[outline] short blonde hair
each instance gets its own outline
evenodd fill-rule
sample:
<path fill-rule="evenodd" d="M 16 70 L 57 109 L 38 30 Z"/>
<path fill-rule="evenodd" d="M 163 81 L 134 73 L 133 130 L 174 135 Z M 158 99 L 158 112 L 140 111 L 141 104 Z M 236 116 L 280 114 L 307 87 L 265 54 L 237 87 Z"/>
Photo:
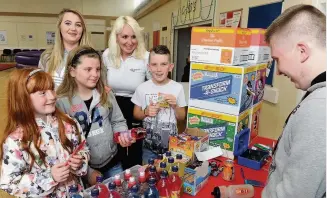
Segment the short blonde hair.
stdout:
<path fill-rule="evenodd" d="M 143 28 L 141 28 L 135 19 L 129 16 L 120 16 L 120 17 L 116 19 L 115 23 L 114 23 L 112 31 L 110 35 L 108 44 L 109 48 L 109 57 L 108 55 L 109 60 L 113 63 L 115 68 L 119 68 L 121 63 L 121 49 L 118 43 L 117 42 L 117 34 L 121 33 L 123 28 L 125 25 L 129 25 L 133 30 L 135 34 L 138 43 L 137 47 L 134 52 L 136 58 L 139 59 L 144 59 L 146 51 L 144 42 L 143 33 Z"/>
<path fill-rule="evenodd" d="M 59 13 L 58 18 L 58 20 L 56 25 L 57 27 L 55 34 L 55 42 L 53 48 L 50 49 L 45 51 L 41 56 L 41 62 L 44 67 L 46 67 L 46 71 L 50 73 L 51 75 L 55 71 L 56 71 L 63 61 L 64 55 L 64 46 L 60 29 L 60 26 L 62 22 L 63 18 L 66 13 L 72 13 L 76 15 L 80 18 L 83 29 L 83 32 L 79 41 L 79 45 L 90 45 L 91 47 L 91 43 L 88 34 L 86 30 L 86 24 L 82 14 L 75 10 L 71 9 L 64 9 Z"/>
<path fill-rule="evenodd" d="M 309 36 L 319 45 L 326 46 L 326 16 L 319 10 L 313 6 L 304 4 L 300 4 L 291 7 L 287 9 L 276 19 L 273 22 L 268 28 L 265 34 L 265 39 L 267 43 L 270 43 L 272 36 L 278 34 L 283 33 L 283 37 L 287 37 L 287 36 L 292 34 L 292 33 L 303 36 Z"/>

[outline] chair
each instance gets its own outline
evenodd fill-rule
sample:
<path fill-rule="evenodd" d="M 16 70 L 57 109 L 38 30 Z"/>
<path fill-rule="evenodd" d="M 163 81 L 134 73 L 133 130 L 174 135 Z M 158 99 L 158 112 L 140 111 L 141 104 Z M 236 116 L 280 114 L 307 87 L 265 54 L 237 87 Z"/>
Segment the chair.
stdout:
<path fill-rule="evenodd" d="M 11 61 L 12 51 L 11 49 L 4 49 L 0 59 L 2 62 L 7 62 L 7 58 L 9 57 L 9 61 Z"/>
<path fill-rule="evenodd" d="M 24 49 L 21 51 L 26 52 L 30 51 L 30 49 Z"/>
<path fill-rule="evenodd" d="M 39 62 L 40 57 L 42 53 L 41 51 L 24 51 L 16 54 L 15 58 L 17 65 L 16 63 L 16 68 L 20 69 L 26 67 L 31 67 L 29 66 L 37 67 Z"/>
<path fill-rule="evenodd" d="M 44 51 L 47 49 L 39 49 L 39 51 L 43 52 Z"/>
<path fill-rule="evenodd" d="M 40 51 L 37 49 L 32 49 L 29 51 Z"/>

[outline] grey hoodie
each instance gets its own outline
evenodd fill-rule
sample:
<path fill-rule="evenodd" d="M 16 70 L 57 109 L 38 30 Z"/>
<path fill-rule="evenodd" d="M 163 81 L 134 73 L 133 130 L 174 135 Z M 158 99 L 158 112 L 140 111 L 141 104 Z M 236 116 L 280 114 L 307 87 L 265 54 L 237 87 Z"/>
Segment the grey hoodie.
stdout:
<path fill-rule="evenodd" d="M 72 99 L 72 103 L 71 105 L 67 97 L 59 98 L 57 101 L 57 106 L 63 111 L 73 117 L 79 122 L 83 129 L 84 132 L 90 122 L 91 114 L 94 108 L 94 114 L 93 119 L 89 133 L 87 137 L 87 142 L 89 146 L 90 150 L 91 157 L 89 163 L 91 167 L 96 168 L 100 168 L 104 166 L 116 155 L 117 151 L 117 144 L 113 140 L 113 136 L 114 132 L 119 132 L 128 130 L 127 126 L 126 121 L 118 105 L 114 95 L 111 91 L 108 97 L 111 104 L 111 108 L 101 106 L 100 101 L 100 95 L 97 90 L 93 90 L 93 99 L 89 110 L 89 112 L 85 103 L 78 95 L 74 95 Z"/>
<path fill-rule="evenodd" d="M 267 184 L 262 193 L 262 198 L 318 198 L 325 197 L 326 187 L 326 82 L 321 82 L 310 87 L 308 91 L 312 93 L 305 98 L 293 111 L 285 127 L 281 137 L 271 166 Z"/>

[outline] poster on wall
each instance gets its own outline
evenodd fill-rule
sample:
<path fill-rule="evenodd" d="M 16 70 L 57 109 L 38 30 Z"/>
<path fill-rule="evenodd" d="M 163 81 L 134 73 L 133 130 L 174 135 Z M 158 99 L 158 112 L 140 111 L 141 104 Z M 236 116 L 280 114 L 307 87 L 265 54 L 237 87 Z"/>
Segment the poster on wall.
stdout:
<path fill-rule="evenodd" d="M 6 31 L 4 31 L 0 30 L 0 44 L 3 45 L 7 45 L 7 35 Z"/>
<path fill-rule="evenodd" d="M 55 32 L 51 31 L 47 31 L 46 33 L 47 45 L 54 45 L 55 39 Z"/>
<path fill-rule="evenodd" d="M 225 13 L 220 13 L 219 26 L 220 27 L 240 27 L 241 23 L 242 10 L 233 10 L 235 11 L 223 12 Z"/>

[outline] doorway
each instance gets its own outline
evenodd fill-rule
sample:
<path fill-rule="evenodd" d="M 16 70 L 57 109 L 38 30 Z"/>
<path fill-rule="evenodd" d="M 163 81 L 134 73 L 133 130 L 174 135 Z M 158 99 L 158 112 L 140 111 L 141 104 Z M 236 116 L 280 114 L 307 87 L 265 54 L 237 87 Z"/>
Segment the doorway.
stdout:
<path fill-rule="evenodd" d="M 212 25 L 211 23 L 207 23 L 205 24 L 199 24 L 201 25 L 196 24 L 186 27 L 178 29 L 175 29 L 174 50 L 174 54 L 175 52 L 174 59 L 175 66 L 174 71 L 175 75 L 173 75 L 174 80 L 178 82 L 181 82 L 183 74 L 184 74 L 184 69 L 187 64 L 187 60 L 190 52 L 191 33 L 193 25 L 198 27 L 201 26 L 207 27 L 211 27 Z"/>

